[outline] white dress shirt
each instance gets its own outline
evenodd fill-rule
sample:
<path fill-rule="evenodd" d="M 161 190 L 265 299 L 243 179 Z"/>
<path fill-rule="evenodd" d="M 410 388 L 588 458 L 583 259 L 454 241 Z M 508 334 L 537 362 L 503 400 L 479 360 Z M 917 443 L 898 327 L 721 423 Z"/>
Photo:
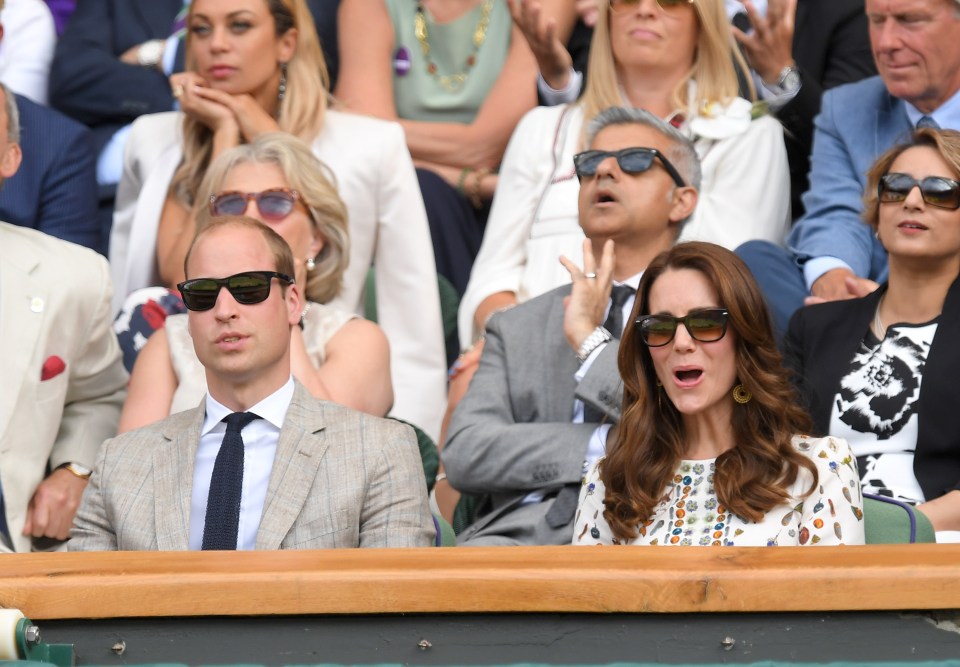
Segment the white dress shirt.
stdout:
<path fill-rule="evenodd" d="M 242 430 L 244 446 L 244 466 L 237 550 L 254 550 L 280 432 L 294 393 L 294 384 L 292 376 L 284 386 L 247 410 L 260 416 Z M 195 461 L 190 519 L 189 549 L 201 550 L 207 504 L 213 469 L 227 426 L 222 420 L 233 411 L 206 394 L 206 414 L 202 427 Z"/>

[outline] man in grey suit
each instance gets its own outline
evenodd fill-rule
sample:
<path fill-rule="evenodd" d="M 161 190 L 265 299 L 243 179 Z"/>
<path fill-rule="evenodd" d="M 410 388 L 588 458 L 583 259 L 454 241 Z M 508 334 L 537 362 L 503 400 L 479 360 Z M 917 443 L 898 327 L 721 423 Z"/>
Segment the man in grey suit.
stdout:
<path fill-rule="evenodd" d="M 186 281 L 179 286 L 189 313 L 188 324 L 198 358 L 204 366 L 209 392 L 200 406 L 106 442 L 101 450 L 71 534 L 70 550 L 120 550 L 251 549 L 416 546 L 431 546 L 435 536 L 416 439 L 410 427 L 312 398 L 290 375 L 290 329 L 300 322 L 302 304 L 298 286 L 293 284 L 294 260 L 286 243 L 271 229 L 248 218 L 220 218 L 199 233 L 185 260 Z"/>
<path fill-rule="evenodd" d="M 573 282 L 490 318 L 480 365 L 453 417 L 442 456 L 449 482 L 459 491 L 481 496 L 478 520 L 459 535 L 459 543 L 470 545 L 570 544 L 579 483 L 586 467 L 602 454 L 611 424 L 618 422 L 622 388 L 617 368 L 618 339 L 629 316 L 641 272 L 656 255 L 673 245 L 683 224 L 695 209 L 701 166 L 691 143 L 673 127 L 643 110 L 612 108 L 601 113 L 588 125 L 588 150 L 574 157 L 580 184 L 579 217 L 585 235 L 583 271 L 564 257 L 560 260 L 570 273 Z"/>

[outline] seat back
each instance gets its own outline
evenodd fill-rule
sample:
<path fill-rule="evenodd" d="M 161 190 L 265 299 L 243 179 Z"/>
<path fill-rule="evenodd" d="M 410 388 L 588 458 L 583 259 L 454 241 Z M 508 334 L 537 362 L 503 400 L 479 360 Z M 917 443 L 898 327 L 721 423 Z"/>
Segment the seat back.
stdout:
<path fill-rule="evenodd" d="M 864 493 L 864 521 L 867 544 L 935 543 L 935 533 L 931 523 L 924 515 L 909 504 L 887 497 Z"/>

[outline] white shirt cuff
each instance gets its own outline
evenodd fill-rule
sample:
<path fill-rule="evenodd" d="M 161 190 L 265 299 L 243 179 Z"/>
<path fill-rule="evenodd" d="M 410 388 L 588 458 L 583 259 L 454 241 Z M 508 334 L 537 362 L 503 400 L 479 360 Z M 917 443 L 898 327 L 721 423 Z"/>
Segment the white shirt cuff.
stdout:
<path fill-rule="evenodd" d="M 537 83 L 537 87 L 541 97 L 547 106 L 554 106 L 575 101 L 580 91 L 583 77 L 581 73 L 571 68 L 567 86 L 561 90 L 556 90 L 549 86 L 541 74 L 538 71 Z"/>

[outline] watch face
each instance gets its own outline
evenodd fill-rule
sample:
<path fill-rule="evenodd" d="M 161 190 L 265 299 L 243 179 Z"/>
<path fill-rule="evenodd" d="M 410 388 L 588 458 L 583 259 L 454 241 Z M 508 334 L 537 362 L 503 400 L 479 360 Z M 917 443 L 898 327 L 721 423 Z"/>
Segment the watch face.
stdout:
<path fill-rule="evenodd" d="M 796 68 L 792 68 L 783 78 L 780 84 L 781 88 L 786 92 L 795 92 L 800 88 L 801 80 L 799 72 Z"/>
<path fill-rule="evenodd" d="M 154 66 L 161 60 L 163 49 L 163 42 L 154 40 L 146 42 L 139 47 L 137 54 L 137 59 L 142 66 Z"/>

